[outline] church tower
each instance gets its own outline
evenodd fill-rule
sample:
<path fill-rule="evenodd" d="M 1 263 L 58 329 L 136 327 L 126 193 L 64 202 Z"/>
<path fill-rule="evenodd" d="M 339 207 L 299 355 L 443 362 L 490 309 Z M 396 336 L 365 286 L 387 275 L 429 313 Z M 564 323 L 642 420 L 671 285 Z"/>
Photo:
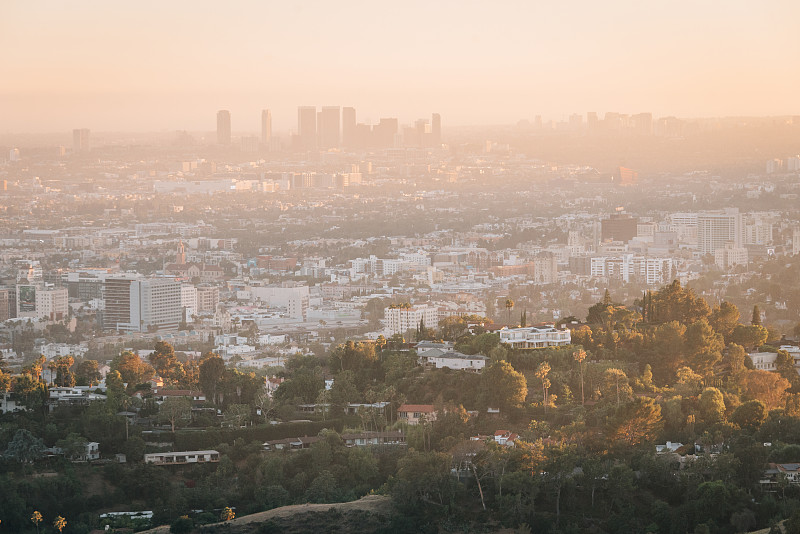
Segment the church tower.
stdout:
<path fill-rule="evenodd" d="M 178 246 L 176 258 L 176 264 L 181 265 L 186 264 L 186 258 L 185 247 L 181 239 Z"/>

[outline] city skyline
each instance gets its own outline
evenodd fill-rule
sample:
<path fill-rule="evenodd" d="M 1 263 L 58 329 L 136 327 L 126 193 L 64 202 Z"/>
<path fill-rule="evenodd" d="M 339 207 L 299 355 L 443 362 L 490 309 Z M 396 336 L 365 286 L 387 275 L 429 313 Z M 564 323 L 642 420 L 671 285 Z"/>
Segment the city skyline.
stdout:
<path fill-rule="evenodd" d="M 53 2 L 6 5 L 0 43 L 13 52 L 0 59 L 6 82 L 0 92 L 1 129 L 7 132 L 51 132 L 84 126 L 96 131 L 207 130 L 206 109 L 229 109 L 233 116 L 248 117 L 239 130 L 259 131 L 258 110 L 270 107 L 275 131 L 292 128 L 293 110 L 301 102 L 338 103 L 362 110 L 362 116 L 373 120 L 388 115 L 411 121 L 422 109 L 438 109 L 452 125 L 507 124 L 539 115 L 557 121 L 576 111 L 601 110 L 683 117 L 800 115 L 794 92 L 800 76 L 789 67 L 797 43 L 792 22 L 800 15 L 800 5 L 785 0 L 762 6 L 740 1 L 726 3 L 724 11 L 711 3 L 683 3 L 649 7 L 626 1 L 600 5 L 563 6 L 511 3 L 497 9 L 473 2 L 430 5 L 419 2 L 405 3 L 402 8 L 354 2 L 332 5 L 321 3 L 287 6 L 244 3 L 236 10 L 218 10 L 213 4 L 177 2 L 151 10 L 148 6 L 125 7 L 88 1 L 68 6 Z"/>

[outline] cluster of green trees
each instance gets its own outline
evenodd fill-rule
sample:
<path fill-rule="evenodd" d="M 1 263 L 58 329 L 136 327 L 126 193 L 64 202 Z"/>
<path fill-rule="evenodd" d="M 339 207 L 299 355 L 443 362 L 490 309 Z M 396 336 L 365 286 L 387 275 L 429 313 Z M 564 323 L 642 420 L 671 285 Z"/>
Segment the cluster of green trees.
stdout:
<path fill-rule="evenodd" d="M 725 301 L 714 308 L 676 282 L 625 306 L 607 296 L 590 308 L 586 322 L 572 328 L 573 346 L 529 350 L 504 347 L 496 334 L 467 331 L 467 324 L 482 324 L 479 318 L 447 318 L 434 333 L 422 325 L 416 333 L 456 342 L 456 350 L 489 358 L 481 374 L 420 367 L 416 354 L 395 341 L 345 342 L 324 355 L 299 355 L 289 358 L 273 399 L 265 395 L 263 378 L 228 368 L 219 356 L 208 353 L 198 362 L 181 362 L 164 343 L 145 362 L 132 353 L 119 354 L 107 379 L 108 401 L 54 419 L 39 412 L 13 418 L 0 425 L 0 443 L 6 443 L 5 470 L 29 469 L 44 446 L 58 443 L 64 451 L 78 451 L 85 438 L 101 442 L 104 452 L 130 451 L 133 458 L 140 457 L 145 445 L 135 430 L 132 436 L 119 410 L 150 409 L 173 428 L 176 443 L 192 449 L 192 433 L 178 430 L 185 425 L 219 425 L 217 418 L 192 422 L 188 401 L 166 401 L 159 408 L 136 406 L 130 395 L 156 372 L 174 386 L 203 390 L 210 404 L 224 413 L 222 424 L 232 428 L 202 433 L 196 444 L 222 452 L 220 464 L 184 468 L 181 486 L 166 468 L 137 465 L 108 467 L 109 477 L 126 481 L 125 495 L 157 508 L 159 522 L 173 522 L 192 509 L 217 510 L 233 505 L 242 514 L 293 503 L 346 501 L 376 491 L 391 495 L 397 511 L 386 527 L 396 532 L 433 531 L 437 528 L 468 529 L 478 525 L 514 527 L 525 525 L 538 532 L 736 532 L 767 526 L 800 510 L 800 489 L 782 481 L 777 492 L 763 492 L 758 482 L 768 461 L 800 461 L 800 379 L 791 356 L 763 344 L 769 337 L 756 308 L 748 324 L 742 324 L 739 309 Z M 310 450 L 263 453 L 259 428 L 243 431 L 241 425 L 277 419 L 296 418 L 298 404 L 318 404 L 314 425 L 327 426 Z M 403 429 L 407 447 L 346 448 L 337 431 L 349 403 L 388 403 L 385 409 L 363 408 L 347 424 L 363 430 Z M 438 417 L 413 427 L 396 420 L 397 408 L 405 403 L 434 405 Z M 746 351 L 758 348 L 777 352 L 775 372 L 753 369 Z M 146 475 L 166 487 L 161 505 L 131 480 L 143 480 Z M 15 393 L 42 391 L 32 370 L 11 381 Z M 501 428 L 517 435 L 514 448 L 472 436 L 491 436 Z M 655 442 L 685 442 L 681 456 L 654 454 Z M 19 478 L 7 478 L 9 498 L 25 494 Z M 19 521 L 37 505 L 23 498 Z M 75 525 L 90 523 L 68 516 Z"/>

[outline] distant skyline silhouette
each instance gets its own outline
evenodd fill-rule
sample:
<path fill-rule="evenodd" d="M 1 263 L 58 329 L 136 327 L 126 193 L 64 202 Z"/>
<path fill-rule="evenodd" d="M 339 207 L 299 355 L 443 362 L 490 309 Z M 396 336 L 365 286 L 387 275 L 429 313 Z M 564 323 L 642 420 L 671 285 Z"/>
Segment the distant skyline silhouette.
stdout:
<path fill-rule="evenodd" d="M 541 114 L 545 119 L 566 120 L 571 113 L 618 111 L 624 113 L 652 112 L 654 116 L 798 115 L 800 108 L 796 95 L 800 74 L 794 67 L 800 4 L 791 0 L 757 3 L 738 0 L 723 3 L 678 1 L 660 5 L 630 1 L 557 3 L 507 2 L 496 4 L 484 2 L 309 2 L 285 4 L 241 1 L 229 6 L 209 1 L 143 2 L 124 4 L 95 1 L 59 2 L 48 0 L 33 3 L 7 2 L 0 25 L 0 45 L 6 52 L 0 58 L 0 130 L 4 132 L 51 132 L 83 127 L 98 131 L 214 130 L 216 110 L 231 110 L 232 131 L 258 132 L 261 109 L 271 109 L 276 133 L 295 129 L 297 105 L 354 106 L 359 120 L 375 123 L 382 117 L 396 117 L 406 124 L 435 110 L 442 114 L 445 126 L 512 123 Z"/>

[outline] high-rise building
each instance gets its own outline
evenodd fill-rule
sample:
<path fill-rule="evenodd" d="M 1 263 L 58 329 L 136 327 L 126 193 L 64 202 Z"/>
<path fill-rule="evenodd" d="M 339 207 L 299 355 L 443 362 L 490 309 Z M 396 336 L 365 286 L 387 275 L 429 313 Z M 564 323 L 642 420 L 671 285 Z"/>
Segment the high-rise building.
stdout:
<path fill-rule="evenodd" d="M 73 129 L 73 153 L 89 152 L 89 140 L 90 130 L 85 128 L 81 129 Z"/>
<path fill-rule="evenodd" d="M 231 116 L 229 110 L 221 110 L 217 112 L 217 144 L 226 146 L 231 144 Z"/>
<path fill-rule="evenodd" d="M 441 136 L 441 115 L 435 112 L 432 116 L 432 124 L 431 128 L 432 140 L 432 145 L 437 147 L 441 145 L 442 141 Z"/>
<path fill-rule="evenodd" d="M 356 110 L 352 107 L 344 107 L 342 110 L 342 144 L 346 147 L 352 147 L 356 146 Z"/>
<path fill-rule="evenodd" d="M 323 149 L 338 148 L 340 141 L 340 108 L 337 106 L 327 106 L 322 108 L 319 117 L 318 129 L 319 137 L 319 147 Z"/>
<path fill-rule="evenodd" d="M 261 144 L 267 148 L 269 148 L 271 144 L 272 136 L 272 118 L 270 110 L 264 109 L 266 110 L 262 110 L 261 119 Z"/>
<path fill-rule="evenodd" d="M 316 107 L 312 106 L 300 106 L 298 109 L 298 133 L 297 131 L 298 148 L 302 150 L 311 150 L 316 148 L 317 140 L 317 114 Z"/>
<path fill-rule="evenodd" d="M 399 121 L 395 118 L 381 118 L 378 125 L 374 126 L 372 132 L 374 144 L 380 148 L 391 148 L 395 146 L 395 137 L 399 130 Z"/>
<path fill-rule="evenodd" d="M 703 212 L 698 214 L 697 219 L 698 248 L 701 254 L 712 254 L 729 244 L 734 248 L 742 248 L 742 216 L 737 208 L 728 208 L 723 211 Z"/>
<path fill-rule="evenodd" d="M 104 285 L 104 299 L 105 303 L 104 326 L 106 330 L 125 332 L 168 331 L 177 329 L 182 319 L 181 283 L 171 278 L 131 279 L 119 278 L 117 279 L 106 279 Z"/>
<path fill-rule="evenodd" d="M 107 278 L 103 284 L 103 297 L 104 301 L 103 322 L 104 329 L 110 331 L 127 331 L 130 321 L 131 285 L 135 279 L 131 278 Z"/>

